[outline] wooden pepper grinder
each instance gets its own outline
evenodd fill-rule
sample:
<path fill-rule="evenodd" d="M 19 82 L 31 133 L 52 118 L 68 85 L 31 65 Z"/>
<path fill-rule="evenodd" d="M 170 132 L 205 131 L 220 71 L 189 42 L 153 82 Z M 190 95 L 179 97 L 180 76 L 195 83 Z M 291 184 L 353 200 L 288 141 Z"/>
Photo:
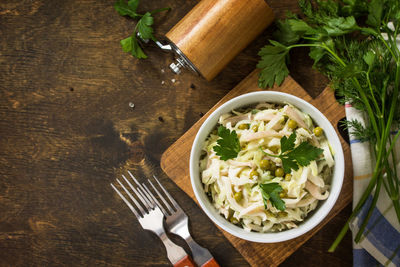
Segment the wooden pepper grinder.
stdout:
<path fill-rule="evenodd" d="M 272 10 L 264 0 L 202 0 L 182 19 L 165 35 L 170 41 L 172 50 L 178 55 L 176 62 L 171 64 L 170 67 L 175 73 L 180 73 L 182 67 L 188 68 L 202 75 L 206 80 L 210 81 L 239 53 L 252 41 L 273 21 L 274 17 Z"/>

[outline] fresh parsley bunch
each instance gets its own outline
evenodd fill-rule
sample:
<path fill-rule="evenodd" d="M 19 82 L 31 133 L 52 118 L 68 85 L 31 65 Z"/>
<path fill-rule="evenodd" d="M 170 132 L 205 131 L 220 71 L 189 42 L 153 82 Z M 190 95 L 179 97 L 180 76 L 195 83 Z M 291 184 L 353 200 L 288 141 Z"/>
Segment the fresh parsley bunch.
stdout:
<path fill-rule="evenodd" d="M 146 12 L 145 14 L 141 14 L 137 13 L 137 9 L 139 4 L 139 0 L 130 0 L 127 2 L 124 0 L 118 0 L 114 6 L 115 10 L 122 16 L 128 16 L 138 21 L 135 27 L 134 31 L 131 36 L 120 41 L 123 51 L 129 53 L 133 56 L 139 59 L 144 59 L 148 57 L 141 48 L 137 39 L 137 33 L 139 33 L 142 39 L 151 39 L 157 41 L 153 34 L 154 30 L 153 30 L 152 26 L 154 22 L 153 15 L 163 11 L 170 10 L 170 8 L 163 8 L 154 10 L 150 12 Z"/>
<path fill-rule="evenodd" d="M 372 177 L 368 186 L 339 235 L 329 250 L 333 252 L 348 230 L 350 221 L 354 218 L 365 204 L 368 197 L 375 188 L 373 200 L 369 205 L 367 214 L 354 241 L 359 242 L 370 217 L 379 197 L 380 189 L 383 184 L 387 194 L 392 201 L 397 217 L 400 223 L 400 187 L 399 177 L 395 165 L 396 159 L 393 150 L 400 133 L 399 129 L 400 117 L 399 93 L 400 81 L 400 53 L 396 42 L 399 36 L 400 24 L 400 0 L 344 0 L 340 1 L 328 0 L 300 0 L 299 4 L 302 12 L 300 16 L 289 13 L 286 19 L 278 22 L 278 29 L 274 36 L 276 41 L 272 41 L 260 50 L 259 54 L 261 58 L 257 66 L 261 71 L 259 79 L 259 86 L 263 88 L 281 84 L 289 72 L 287 65 L 289 61 L 289 52 L 293 49 L 299 47 L 310 47 L 309 55 L 314 61 L 314 67 L 330 79 L 332 88 L 336 90 L 338 95 L 342 97 L 340 101 L 351 103 L 353 107 L 365 112 L 369 116 L 366 126 L 357 120 L 347 121 L 347 125 L 351 130 L 350 134 L 363 141 L 370 141 L 376 160 Z M 389 133 L 397 129 L 397 134 L 392 138 Z"/>

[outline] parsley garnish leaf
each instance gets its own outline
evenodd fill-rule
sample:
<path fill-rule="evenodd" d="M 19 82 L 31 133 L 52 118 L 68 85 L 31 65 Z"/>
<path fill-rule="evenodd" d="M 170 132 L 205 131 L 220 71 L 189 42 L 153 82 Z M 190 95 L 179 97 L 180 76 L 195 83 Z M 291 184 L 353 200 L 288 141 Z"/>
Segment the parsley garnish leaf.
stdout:
<path fill-rule="evenodd" d="M 286 173 L 290 173 L 292 168 L 295 171 L 299 169 L 299 166 L 309 166 L 310 162 L 318 158 L 319 155 L 323 153 L 323 149 L 318 148 L 313 146 L 308 142 L 303 142 L 295 148 L 296 132 L 293 132 L 288 138 L 285 136 L 281 138 L 281 153 L 278 155 L 273 155 L 265 152 L 261 149 L 264 153 L 270 156 L 275 157 L 279 157 L 282 162 L 282 166 L 285 172 Z"/>
<path fill-rule="evenodd" d="M 294 158 L 281 156 L 282 163 L 282 167 L 283 167 L 285 173 L 291 173 L 291 169 L 295 170 L 296 172 L 299 168 L 298 165 L 295 159 Z"/>
<path fill-rule="evenodd" d="M 307 166 L 311 163 L 310 162 L 318 158 L 319 155 L 323 153 L 323 149 L 318 148 L 313 146 L 308 142 L 302 142 L 301 144 L 291 151 L 285 155 L 289 158 L 291 158 L 295 159 L 300 166 Z"/>
<path fill-rule="evenodd" d="M 278 184 L 280 183 L 269 183 L 267 184 L 259 184 L 261 194 L 262 194 L 265 209 L 267 209 L 267 201 L 270 200 L 271 204 L 277 209 L 282 211 L 286 209 L 285 202 L 280 198 L 279 193 L 283 191 L 283 188 Z"/>
<path fill-rule="evenodd" d="M 218 129 L 218 136 L 221 138 L 217 140 L 217 145 L 213 147 L 213 149 L 220 158 L 225 161 L 233 158 L 237 157 L 238 154 L 240 150 L 240 143 L 235 130 L 231 131 L 225 127 L 221 125 Z"/>
<path fill-rule="evenodd" d="M 293 150 L 294 146 L 295 146 L 296 134 L 294 131 L 288 138 L 285 136 L 282 137 L 280 141 L 281 147 L 281 152 L 283 153 L 290 150 Z"/>

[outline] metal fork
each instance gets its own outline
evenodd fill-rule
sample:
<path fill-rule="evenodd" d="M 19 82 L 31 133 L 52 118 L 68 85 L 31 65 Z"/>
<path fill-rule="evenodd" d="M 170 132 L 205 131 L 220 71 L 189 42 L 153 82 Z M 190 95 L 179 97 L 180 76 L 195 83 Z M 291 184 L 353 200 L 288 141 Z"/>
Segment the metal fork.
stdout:
<path fill-rule="evenodd" d="M 159 181 L 156 176 L 153 175 L 159 186 L 168 198 L 174 208 L 172 208 L 157 188 L 156 188 L 149 178 L 148 181 L 168 210 L 168 211 L 163 207 L 151 191 L 147 187 L 145 184 L 142 184 L 144 188 L 165 215 L 167 227 L 167 230 L 172 233 L 179 236 L 184 239 L 192 251 L 193 259 L 198 266 L 205 267 L 219 266 L 215 260 L 212 255 L 206 248 L 202 247 L 194 241 L 190 234 L 188 224 L 188 217 L 176 201 L 172 197 L 162 185 Z M 128 172 L 134 181 L 137 182 L 137 181 L 129 171 Z"/>
<path fill-rule="evenodd" d="M 134 188 L 127 178 L 123 175 L 121 175 L 133 192 L 137 199 L 130 192 L 118 179 L 116 179 L 118 183 L 129 197 L 132 203 L 111 183 L 112 187 L 133 213 L 134 213 L 142 227 L 147 230 L 151 231 L 157 235 L 162 241 L 166 248 L 168 258 L 175 267 L 193 267 L 195 266 L 188 254 L 183 249 L 172 242 L 166 235 L 163 224 L 164 215 L 153 199 L 143 187 Z M 133 175 L 129 172 L 131 176 Z"/>

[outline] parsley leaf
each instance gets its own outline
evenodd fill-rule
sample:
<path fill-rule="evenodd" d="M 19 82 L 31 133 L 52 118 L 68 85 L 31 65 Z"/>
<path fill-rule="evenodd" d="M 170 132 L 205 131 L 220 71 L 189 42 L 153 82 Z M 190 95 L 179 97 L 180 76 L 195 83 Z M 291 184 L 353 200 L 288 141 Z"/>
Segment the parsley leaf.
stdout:
<path fill-rule="evenodd" d="M 141 15 L 136 13 L 137 8 L 139 3 L 139 0 L 131 0 L 126 3 L 125 0 L 118 0 L 114 5 L 115 10 L 122 16 L 126 16 L 127 15 L 132 18 L 135 19 L 137 19 L 141 17 Z"/>
<path fill-rule="evenodd" d="M 261 150 L 266 154 L 273 157 L 279 157 L 282 161 L 282 166 L 285 172 L 286 173 L 290 173 L 292 168 L 295 171 L 299 169 L 299 166 L 309 166 L 310 162 L 318 158 L 319 155 L 323 153 L 323 149 L 318 148 L 313 146 L 308 142 L 303 142 L 295 148 L 296 132 L 294 132 L 287 138 L 286 136 L 282 137 L 280 141 L 281 145 L 281 153 L 278 155 L 272 155 Z"/>
<path fill-rule="evenodd" d="M 302 142 L 301 144 L 291 151 L 285 155 L 289 158 L 291 158 L 295 159 L 300 166 L 307 166 L 311 163 L 310 162 L 318 158 L 319 155 L 323 153 L 323 149 L 318 148 L 311 145 L 310 143 L 306 142 Z"/>
<path fill-rule="evenodd" d="M 381 22 L 382 15 L 383 9 L 383 4 L 382 0 L 371 0 L 371 1 L 368 7 L 369 14 L 368 15 L 366 23 L 371 26 L 376 28 L 380 26 Z"/>
<path fill-rule="evenodd" d="M 327 32 L 329 36 L 340 36 L 354 31 L 358 29 L 359 29 L 353 16 L 348 16 L 350 17 L 345 17 L 331 18 L 326 20 L 326 25 L 322 27 Z"/>
<path fill-rule="evenodd" d="M 258 55 L 261 56 L 261 59 L 257 65 L 257 68 L 261 69 L 259 77 L 259 86 L 263 88 L 267 87 L 272 87 L 275 83 L 280 85 L 289 73 L 286 63 L 286 56 L 289 50 L 283 45 L 275 41 L 270 41 L 272 45 L 266 45 L 259 51 Z"/>
<path fill-rule="evenodd" d="M 298 42 L 300 39 L 300 34 L 292 30 L 291 26 L 288 22 L 288 20 L 284 20 L 286 21 L 278 21 L 277 24 L 278 30 L 274 34 L 274 36 L 279 42 L 283 44 L 288 45 Z"/>
<path fill-rule="evenodd" d="M 267 209 L 267 200 L 270 200 L 272 205 L 277 209 L 282 211 L 286 209 L 285 202 L 280 198 L 279 193 L 283 191 L 283 188 L 278 184 L 280 183 L 269 183 L 267 184 L 259 184 L 261 194 L 262 194 L 265 209 Z"/>
<path fill-rule="evenodd" d="M 137 13 L 137 10 L 140 0 L 130 0 L 127 2 L 124 0 L 118 0 L 114 6 L 115 10 L 122 16 L 128 16 L 138 21 L 135 28 L 134 32 L 131 36 L 120 41 L 123 51 L 129 53 L 133 56 L 139 59 L 147 58 L 147 56 L 142 49 L 139 44 L 137 37 L 137 32 L 141 39 L 151 39 L 157 41 L 153 34 L 153 30 L 152 26 L 154 22 L 153 15 L 163 11 L 170 10 L 170 8 L 163 8 L 154 10 L 150 12 L 147 12 L 143 15 Z"/>
<path fill-rule="evenodd" d="M 231 131 L 225 127 L 221 125 L 218 129 L 218 136 L 221 138 L 217 140 L 217 145 L 213 147 L 213 149 L 220 158 L 225 161 L 229 159 L 236 158 L 240 150 L 240 143 L 235 130 Z"/>
<path fill-rule="evenodd" d="M 294 146 L 295 146 L 296 134 L 294 131 L 288 138 L 285 136 L 282 137 L 280 141 L 281 147 L 281 153 L 283 153 L 290 150 L 293 150 Z"/>
<path fill-rule="evenodd" d="M 140 34 L 141 38 L 146 39 L 152 39 L 154 38 L 153 34 L 153 30 L 151 26 L 153 25 L 154 21 L 154 20 L 150 13 L 148 12 L 146 12 L 140 20 L 139 20 L 137 25 L 138 31 Z"/>
<path fill-rule="evenodd" d="M 281 156 L 282 163 L 282 167 L 283 167 L 285 173 L 291 173 L 291 169 L 295 170 L 296 172 L 299 168 L 298 165 L 295 159 L 294 158 Z"/>
<path fill-rule="evenodd" d="M 147 58 L 147 56 L 143 51 L 138 42 L 135 35 L 133 35 L 120 41 L 120 43 L 124 52 L 126 52 L 130 53 L 134 56 L 139 59 L 143 59 Z"/>

